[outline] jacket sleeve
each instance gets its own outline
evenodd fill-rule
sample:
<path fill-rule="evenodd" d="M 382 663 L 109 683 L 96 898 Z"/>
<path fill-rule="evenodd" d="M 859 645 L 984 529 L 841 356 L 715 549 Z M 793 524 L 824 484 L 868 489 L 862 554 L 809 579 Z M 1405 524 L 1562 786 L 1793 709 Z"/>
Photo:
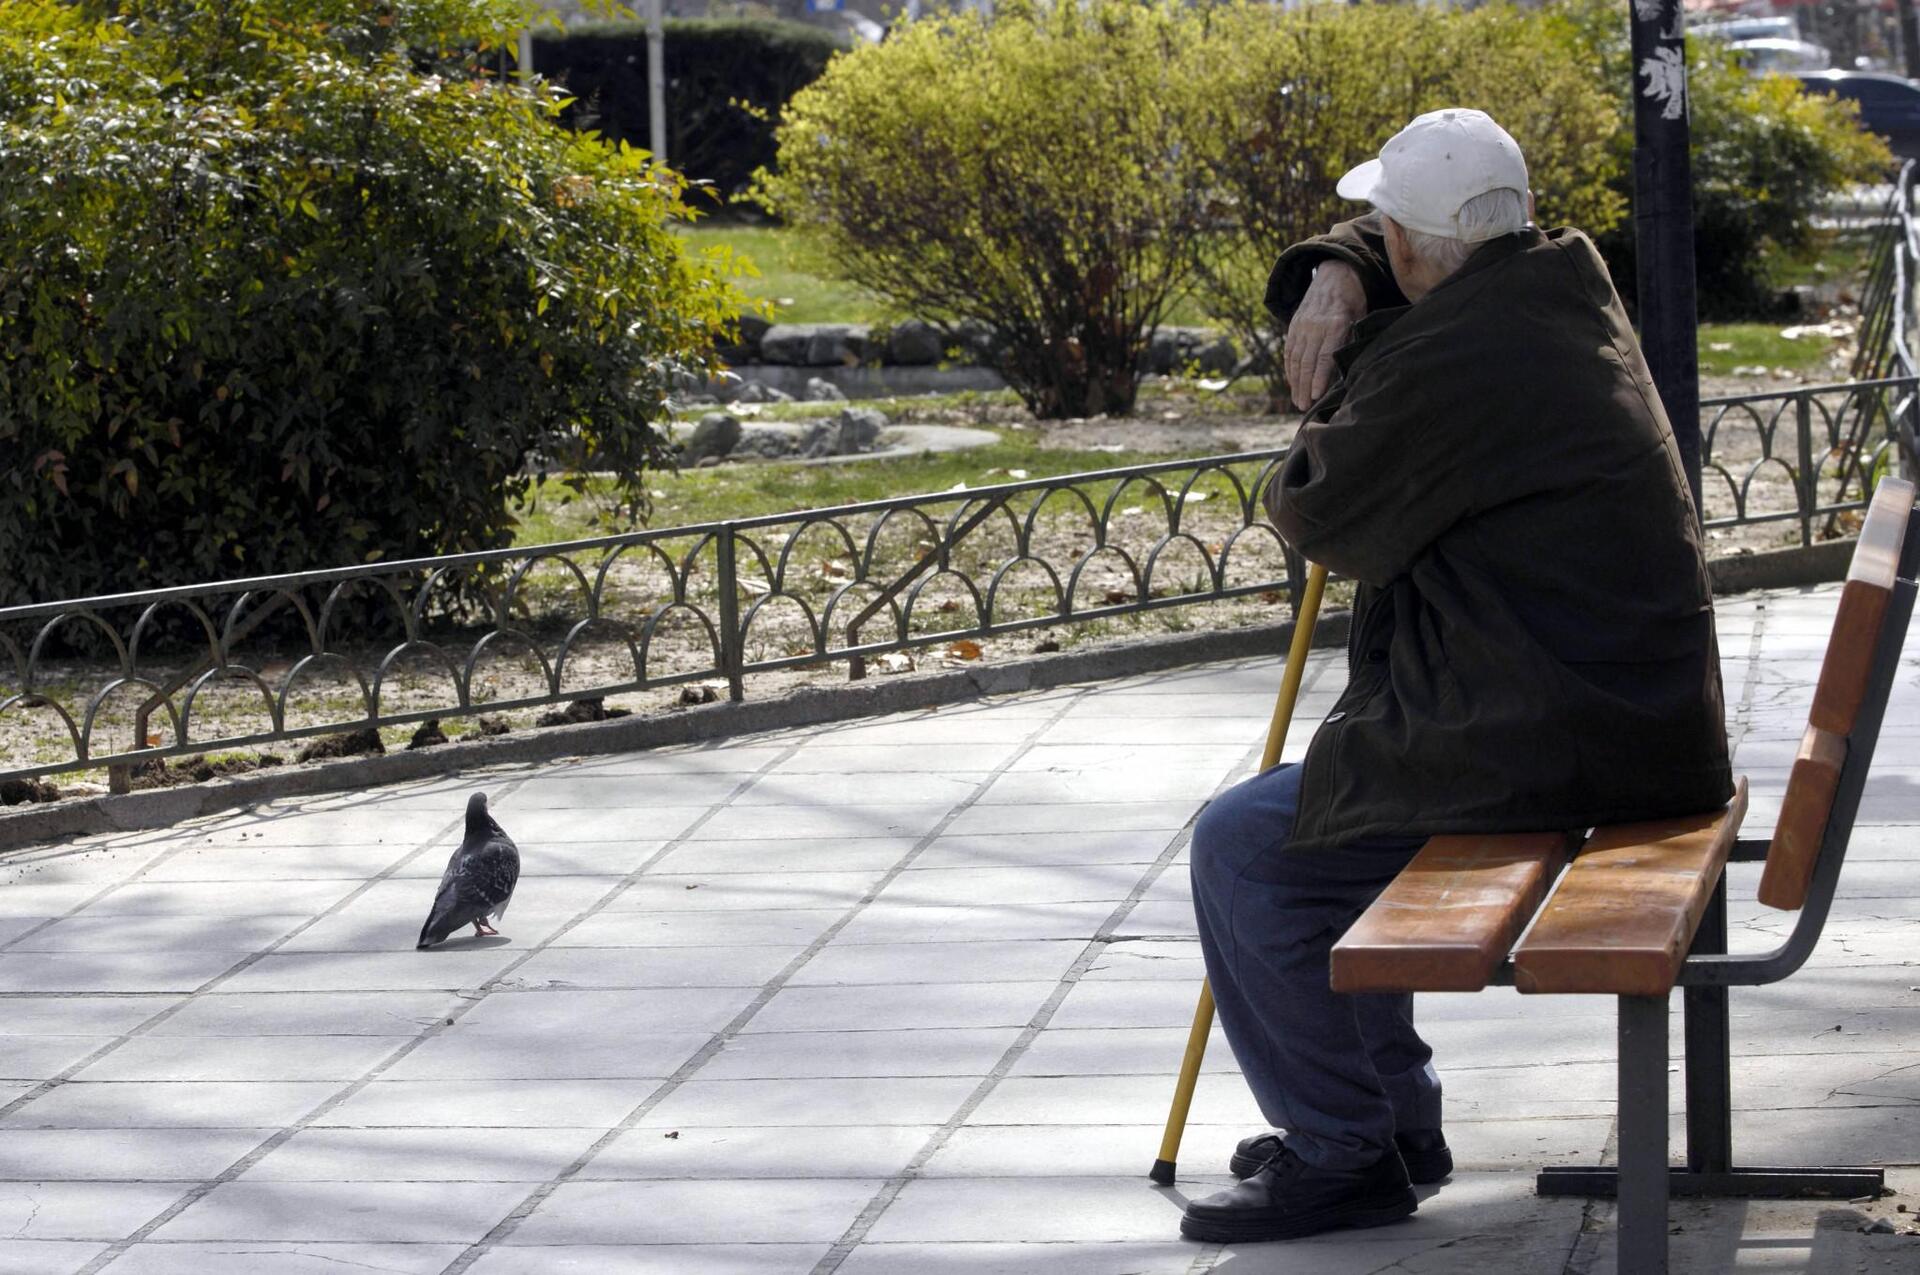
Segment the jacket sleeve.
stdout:
<path fill-rule="evenodd" d="M 1271 272 L 1265 295 L 1265 307 L 1282 324 L 1289 322 L 1310 285 L 1314 269 L 1325 260 L 1340 260 L 1356 268 L 1366 293 L 1369 311 L 1408 304 L 1392 275 L 1377 211 L 1359 217 L 1336 225 L 1325 235 L 1312 237 L 1285 250 Z"/>
<path fill-rule="evenodd" d="M 1304 423 L 1265 496 L 1267 511 L 1284 540 L 1309 560 L 1366 583 L 1380 586 L 1405 573 L 1433 542 L 1474 509 L 1478 464 L 1472 454 L 1477 443 L 1473 402 L 1464 393 L 1446 388 L 1459 383 L 1458 371 L 1429 337 L 1400 346 L 1367 370 L 1330 420 Z"/>

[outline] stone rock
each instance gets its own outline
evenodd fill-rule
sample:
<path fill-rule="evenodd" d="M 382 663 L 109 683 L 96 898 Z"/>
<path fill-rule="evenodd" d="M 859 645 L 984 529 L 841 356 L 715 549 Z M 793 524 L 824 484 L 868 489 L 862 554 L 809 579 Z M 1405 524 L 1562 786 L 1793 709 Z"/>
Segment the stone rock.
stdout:
<path fill-rule="evenodd" d="M 696 464 L 708 458 L 724 457 L 736 447 L 741 437 L 742 427 L 739 419 L 727 413 L 717 412 L 705 415 L 681 447 L 683 461 Z"/>
<path fill-rule="evenodd" d="M 794 453 L 797 441 L 790 431 L 768 428 L 748 428 L 744 433 L 734 452 L 736 457 L 751 457 L 763 459 L 775 459 L 787 457 Z"/>
<path fill-rule="evenodd" d="M 793 402 L 793 396 L 777 388 L 754 381 L 746 381 L 732 401 L 753 404 Z"/>
<path fill-rule="evenodd" d="M 849 454 L 869 451 L 875 448 L 883 431 L 888 427 L 889 421 L 885 414 L 876 409 L 854 407 L 842 411 L 838 416 L 844 453 Z"/>
<path fill-rule="evenodd" d="M 723 457 L 712 455 L 706 455 L 693 463 L 693 468 L 700 469 L 712 468 L 721 466 L 724 462 Z"/>
<path fill-rule="evenodd" d="M 1162 327 L 1155 332 L 1145 356 L 1144 372 L 1157 375 L 1182 374 L 1191 369 L 1213 373 L 1229 372 L 1238 364 L 1238 352 L 1230 339 L 1210 329 L 1178 327 Z"/>
<path fill-rule="evenodd" d="M 804 401 L 820 402 L 846 401 L 846 396 L 836 384 L 819 377 L 812 377 L 806 383 Z"/>
<path fill-rule="evenodd" d="M 810 366 L 853 366 L 864 362 L 870 346 L 869 329 L 863 325 L 826 324 L 815 326 L 813 335 L 807 346 L 806 364 Z"/>
<path fill-rule="evenodd" d="M 371 728 L 363 730 L 323 736 L 304 746 L 296 752 L 295 760 L 300 762 L 365 754 L 385 754 L 385 748 L 377 730 Z"/>
<path fill-rule="evenodd" d="M 939 363 L 945 355 L 945 342 L 943 334 L 932 325 L 920 320 L 907 320 L 892 327 L 888 335 L 886 357 L 887 363 L 904 366 L 925 366 Z"/>
<path fill-rule="evenodd" d="M 773 324 L 763 333 L 760 342 L 760 359 L 763 363 L 803 366 L 807 363 L 809 348 L 819 325 L 805 324 Z"/>
<path fill-rule="evenodd" d="M 722 357 L 731 364 L 753 363 L 761 361 L 761 342 L 772 325 L 771 321 L 758 314 L 742 314 L 737 321 L 737 337 L 734 341 L 722 344 L 719 350 Z"/>
<path fill-rule="evenodd" d="M 834 420 L 819 422 L 809 429 L 800 445 L 800 454 L 809 458 L 852 455 L 872 450 L 889 422 L 884 414 L 874 409 L 850 408 L 843 411 Z"/>
<path fill-rule="evenodd" d="M 964 356 L 979 365 L 992 366 L 998 364 L 1006 343 L 1003 336 L 984 323 L 977 321 L 966 321 L 955 328 L 955 336 Z"/>
<path fill-rule="evenodd" d="M 1192 352 L 1192 360 L 1201 372 L 1223 374 L 1233 371 L 1240 361 L 1238 350 L 1231 339 L 1223 335 L 1216 335 L 1211 339 L 1202 343 Z"/>

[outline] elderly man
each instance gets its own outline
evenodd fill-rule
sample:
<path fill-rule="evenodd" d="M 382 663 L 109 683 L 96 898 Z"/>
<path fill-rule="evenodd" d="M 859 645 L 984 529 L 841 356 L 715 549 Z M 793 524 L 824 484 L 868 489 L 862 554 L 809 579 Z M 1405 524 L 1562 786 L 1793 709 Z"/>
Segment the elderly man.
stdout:
<path fill-rule="evenodd" d="M 1711 601 L 1697 525 L 1679 455 L 1631 328 L 1593 244 L 1579 231 L 1534 229 L 1524 159 L 1512 138 L 1480 111 L 1453 109 L 1420 116 L 1337 187 L 1376 210 L 1286 252 L 1274 270 L 1267 304 L 1288 327 L 1287 372 L 1307 418 L 1267 497 L 1278 531 L 1305 556 L 1357 581 L 1346 687 L 1297 765 L 1274 767 L 1211 803 L 1193 832 L 1192 875 L 1199 932 L 1222 1023 L 1264 1117 L 1281 1131 L 1246 1138 L 1231 1162 L 1240 1185 L 1188 1205 L 1181 1233 L 1213 1242 L 1280 1239 L 1397 1220 L 1417 1207 L 1410 1184 L 1440 1181 L 1453 1167 L 1441 1126 L 1441 1087 L 1405 996 L 1331 993 L 1329 948 L 1433 833 L 1575 829 L 1715 808 L 1732 795 Z"/>

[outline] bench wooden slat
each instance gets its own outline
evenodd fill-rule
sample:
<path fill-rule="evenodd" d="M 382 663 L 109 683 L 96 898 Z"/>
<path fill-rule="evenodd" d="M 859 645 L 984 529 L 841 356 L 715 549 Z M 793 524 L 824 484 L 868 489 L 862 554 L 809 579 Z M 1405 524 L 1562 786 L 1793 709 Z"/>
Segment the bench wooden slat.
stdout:
<path fill-rule="evenodd" d="M 1850 733 L 1864 696 L 1874 648 L 1898 569 L 1898 562 L 1914 497 L 1913 483 L 1888 477 L 1876 487 L 1850 564 L 1817 687 L 1810 719 L 1812 726 L 1844 736 Z"/>
<path fill-rule="evenodd" d="M 1599 828 L 1574 860 L 1528 934 L 1514 953 L 1515 984 L 1521 992 L 1659 996 L 1670 992 L 1748 806 L 1745 779 L 1737 782 L 1734 799 L 1724 810 L 1679 818 Z"/>
<path fill-rule="evenodd" d="M 1792 767 L 1781 810 L 1756 896 L 1763 905 L 1785 910 L 1797 910 L 1805 904 L 1847 752 L 1847 739 L 1833 732 L 1809 726 Z"/>
<path fill-rule="evenodd" d="M 1397 878 L 1334 946 L 1331 958 L 1331 987 L 1337 992 L 1475 991 L 1484 988 L 1570 855 L 1577 838 L 1556 833 L 1437 836 L 1429 840 Z"/>

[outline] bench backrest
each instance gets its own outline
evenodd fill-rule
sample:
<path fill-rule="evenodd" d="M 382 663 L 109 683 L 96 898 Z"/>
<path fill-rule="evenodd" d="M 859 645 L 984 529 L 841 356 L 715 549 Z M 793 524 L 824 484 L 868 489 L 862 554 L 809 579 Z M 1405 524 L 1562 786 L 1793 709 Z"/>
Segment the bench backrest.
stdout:
<path fill-rule="evenodd" d="M 1779 909 L 1798 910 L 1805 903 L 1824 844 L 1849 751 L 1871 750 L 1873 739 L 1857 735 L 1872 673 L 1885 642 L 1904 643 L 1905 623 L 1891 633 L 1886 621 L 1908 535 L 1915 494 L 1913 482 L 1885 477 L 1875 490 L 1845 582 L 1815 694 L 1809 724 L 1792 767 L 1758 892 L 1760 902 Z M 1870 714 L 1876 735 L 1880 712 Z"/>

